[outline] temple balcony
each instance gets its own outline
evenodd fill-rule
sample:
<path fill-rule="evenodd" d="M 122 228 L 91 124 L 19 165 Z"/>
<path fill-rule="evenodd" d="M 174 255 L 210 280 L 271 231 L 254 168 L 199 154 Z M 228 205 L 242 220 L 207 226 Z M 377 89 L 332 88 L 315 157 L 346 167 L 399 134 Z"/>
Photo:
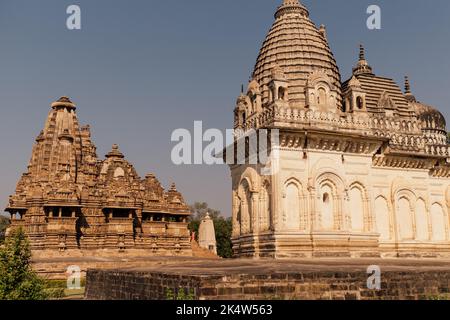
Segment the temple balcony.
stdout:
<path fill-rule="evenodd" d="M 76 217 L 49 217 L 45 220 L 47 220 L 47 232 L 52 233 L 58 233 L 62 232 L 69 233 L 76 233 L 76 222 L 78 218 Z"/>
<path fill-rule="evenodd" d="M 422 136 L 422 131 L 417 120 L 379 115 L 368 113 L 361 114 L 339 113 L 315 111 L 304 108 L 296 108 L 285 106 L 269 105 L 255 118 L 248 119 L 244 126 L 244 131 L 261 128 L 274 126 L 278 127 L 324 129 L 329 130 L 329 129 L 345 131 L 362 131 L 373 134 L 377 133 L 384 134 L 388 132 Z"/>
<path fill-rule="evenodd" d="M 107 233 L 134 233 L 139 224 L 139 220 L 136 213 L 136 209 L 109 208 L 104 208 L 103 212 L 105 216 L 106 228 Z"/>

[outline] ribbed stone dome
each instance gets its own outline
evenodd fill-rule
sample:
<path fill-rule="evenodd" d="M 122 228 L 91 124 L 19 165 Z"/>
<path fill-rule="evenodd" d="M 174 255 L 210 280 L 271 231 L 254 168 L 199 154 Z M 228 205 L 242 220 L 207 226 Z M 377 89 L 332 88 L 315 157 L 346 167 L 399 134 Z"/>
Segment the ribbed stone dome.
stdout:
<path fill-rule="evenodd" d="M 263 97 L 263 104 L 268 102 L 269 96 L 269 86 L 271 70 L 278 67 L 283 70 L 289 83 L 289 105 L 304 107 L 305 103 L 305 88 L 308 77 L 314 71 L 324 71 L 339 93 L 338 104 L 341 105 L 341 90 L 340 73 L 328 43 L 324 26 L 318 29 L 310 19 L 308 10 L 297 0 L 284 0 L 282 5 L 276 10 L 275 21 L 263 44 L 258 57 L 252 77 L 260 84 Z"/>
<path fill-rule="evenodd" d="M 423 129 L 428 130 L 438 130 L 444 132 L 446 135 L 446 122 L 445 118 L 442 113 L 435 108 L 418 102 L 412 102 L 413 107 L 414 106 L 416 114 L 419 120 L 422 121 Z"/>

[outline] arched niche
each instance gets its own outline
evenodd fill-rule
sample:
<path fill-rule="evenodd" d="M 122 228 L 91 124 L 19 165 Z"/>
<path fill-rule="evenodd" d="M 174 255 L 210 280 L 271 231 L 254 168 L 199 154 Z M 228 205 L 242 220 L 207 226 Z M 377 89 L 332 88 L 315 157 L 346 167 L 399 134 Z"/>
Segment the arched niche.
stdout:
<path fill-rule="evenodd" d="M 366 200 L 365 191 L 363 187 L 359 184 L 354 184 L 350 187 L 349 196 L 349 206 L 351 222 L 351 232 L 361 232 L 365 231 L 365 218 L 367 214 L 366 205 Z"/>
<path fill-rule="evenodd" d="M 414 238 L 413 218 L 412 217 L 411 201 L 409 197 L 405 196 L 399 196 L 397 203 L 397 224 L 399 232 L 399 238 L 402 240 L 413 240 Z"/>
<path fill-rule="evenodd" d="M 444 212 L 442 206 L 438 203 L 434 203 L 431 208 L 431 213 L 432 235 L 432 240 L 435 241 L 445 241 L 447 237 L 446 236 L 446 225 Z"/>
<path fill-rule="evenodd" d="M 307 99 L 306 104 L 311 110 L 315 110 L 323 112 L 336 112 L 337 107 L 336 102 L 336 96 L 337 92 L 330 79 L 327 74 L 321 71 L 315 71 L 308 76 L 306 88 L 306 97 Z"/>
<path fill-rule="evenodd" d="M 388 241 L 392 239 L 391 230 L 391 220 L 389 210 L 389 206 L 387 200 L 382 196 L 378 196 L 375 201 L 375 215 L 377 231 L 380 235 L 380 241 Z"/>
<path fill-rule="evenodd" d="M 416 231 L 416 240 L 420 241 L 424 241 L 429 240 L 428 221 L 428 216 L 427 209 L 425 201 L 421 198 L 419 198 L 416 203 L 415 211 Z"/>
<path fill-rule="evenodd" d="M 320 231 L 340 230 L 344 228 L 343 221 L 343 209 L 342 201 L 346 192 L 345 184 L 339 176 L 332 172 L 324 172 L 323 174 L 319 175 L 316 182 L 316 186 L 318 215 L 318 225 Z"/>
<path fill-rule="evenodd" d="M 117 179 L 125 177 L 125 172 L 122 167 L 117 167 L 114 172 L 114 178 Z"/>
<path fill-rule="evenodd" d="M 320 218 L 321 223 L 320 226 L 322 230 L 333 230 L 335 223 L 335 199 L 334 194 L 335 192 L 332 184 L 324 183 L 320 188 L 319 206 L 320 210 L 321 220 Z"/>
<path fill-rule="evenodd" d="M 238 191 L 238 197 L 239 201 L 238 208 L 238 216 L 240 228 L 240 234 L 248 234 L 252 232 L 252 216 L 253 211 L 252 194 L 250 185 L 247 179 L 243 179 L 240 184 Z"/>
<path fill-rule="evenodd" d="M 297 183 L 292 181 L 287 183 L 285 187 L 284 208 L 284 217 L 283 215 L 284 228 L 282 229 L 289 230 L 300 230 L 300 189 Z"/>

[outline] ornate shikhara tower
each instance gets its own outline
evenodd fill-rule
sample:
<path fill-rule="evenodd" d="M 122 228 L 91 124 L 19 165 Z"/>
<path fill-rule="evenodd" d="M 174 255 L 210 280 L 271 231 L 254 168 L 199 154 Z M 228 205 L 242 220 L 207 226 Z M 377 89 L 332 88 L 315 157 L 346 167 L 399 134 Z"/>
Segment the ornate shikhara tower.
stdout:
<path fill-rule="evenodd" d="M 90 126 L 80 127 L 76 113 L 76 106 L 65 96 L 52 104 L 44 129 L 37 138 L 27 172 L 23 174 L 17 186 L 15 194 L 11 196 L 6 210 L 11 214 L 12 222 L 11 229 L 22 227 L 30 237 L 33 253 L 45 255 L 47 251 L 66 251 L 74 255 L 87 250 L 108 249 L 112 252 L 134 252 L 146 255 L 191 255 L 191 249 L 186 221 L 191 212 L 174 185 L 166 192 L 153 174 L 147 174 L 144 180 L 140 178 L 133 167 L 115 145 L 103 161 L 97 158 L 95 145 L 91 142 Z"/>
<path fill-rule="evenodd" d="M 236 257 L 316 257 L 327 256 L 360 257 L 370 256 L 399 257 L 419 256 L 436 257 L 450 256 L 450 180 L 449 147 L 446 141 L 446 122 L 441 113 L 432 107 L 418 102 L 411 93 L 408 78 L 405 82 L 405 92 L 391 79 L 375 75 L 367 60 L 362 45 L 359 60 L 350 79 L 342 83 L 338 67 L 328 44 L 325 26 L 318 28 L 310 20 L 308 10 L 296 0 L 285 0 L 275 13 L 275 21 L 263 44 L 247 91 L 238 97 L 235 111 L 235 129 L 244 130 L 278 129 L 280 133 L 280 144 L 271 148 L 279 153 L 276 163 L 271 163 L 273 175 L 264 175 L 260 165 L 242 164 L 231 165 L 233 210 L 233 246 Z"/>

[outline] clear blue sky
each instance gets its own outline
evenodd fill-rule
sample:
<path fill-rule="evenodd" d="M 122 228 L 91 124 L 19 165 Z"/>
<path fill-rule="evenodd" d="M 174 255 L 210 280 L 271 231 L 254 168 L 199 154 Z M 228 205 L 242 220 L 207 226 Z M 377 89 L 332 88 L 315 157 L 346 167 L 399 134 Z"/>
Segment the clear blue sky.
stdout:
<path fill-rule="evenodd" d="M 34 139 L 42 128 L 51 102 L 63 95 L 69 95 L 77 105 L 80 123 L 91 125 L 99 156 L 103 157 L 116 142 L 143 177 L 148 172 L 154 172 L 166 187 L 174 180 L 189 202 L 205 201 L 229 215 L 231 206 L 231 190 L 230 175 L 227 167 L 189 166 L 176 167 L 170 162 L 171 134 L 175 128 L 192 128 L 194 120 L 202 120 L 207 128 L 232 128 L 234 104 L 242 83 L 247 83 L 261 44 L 273 21 L 273 13 L 282 0 L 158 0 L 72 0 L 0 0 L 0 130 L 2 155 L 0 159 L 0 203 L 6 206 L 8 195 L 13 192 L 21 173 L 26 169 Z M 348 77 L 356 60 L 359 42 L 363 42 L 367 50 L 367 58 L 377 74 L 391 77 L 402 83 L 404 74 L 410 75 L 414 93 L 419 100 L 437 106 L 450 120 L 450 65 L 449 61 L 450 43 L 450 2 L 446 0 L 397 0 L 393 1 L 359 0 L 304 0 L 315 23 L 327 25 L 328 37 L 344 80 Z M 376 3 L 382 8 L 382 31 L 369 31 L 365 26 L 367 6 Z M 71 4 L 79 4 L 82 10 L 82 31 L 66 30 L 66 7 Z"/>

